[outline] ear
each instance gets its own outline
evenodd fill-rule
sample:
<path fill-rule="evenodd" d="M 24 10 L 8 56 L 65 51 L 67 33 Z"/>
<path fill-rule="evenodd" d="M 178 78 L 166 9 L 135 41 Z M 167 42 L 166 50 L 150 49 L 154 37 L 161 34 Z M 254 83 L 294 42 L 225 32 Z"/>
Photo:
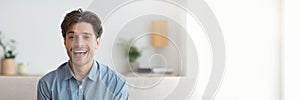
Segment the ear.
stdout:
<path fill-rule="evenodd" d="M 100 45 L 100 37 L 96 39 L 96 43 L 95 46 L 96 44 L 95 49 L 99 49 L 98 48 Z"/>

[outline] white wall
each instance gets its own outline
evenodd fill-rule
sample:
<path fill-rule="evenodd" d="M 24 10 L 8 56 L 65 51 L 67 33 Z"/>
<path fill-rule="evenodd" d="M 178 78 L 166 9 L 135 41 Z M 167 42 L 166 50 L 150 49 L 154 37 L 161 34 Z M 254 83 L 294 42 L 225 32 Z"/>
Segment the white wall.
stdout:
<path fill-rule="evenodd" d="M 279 100 L 280 96 L 280 60 L 279 56 L 280 52 L 280 45 L 279 4 L 279 0 L 206 0 L 206 1 L 218 19 L 224 35 L 226 50 L 226 72 L 220 89 L 215 99 L 218 100 Z M 55 68 L 62 62 L 67 61 L 67 56 L 65 52 L 59 26 L 65 13 L 72 9 L 81 7 L 85 8 L 90 3 L 82 0 L 73 0 L 59 1 L 59 3 L 55 3 L 42 1 L 11 1 L 7 0 L 0 3 L 0 12 L 2 12 L 0 18 L 0 30 L 18 41 L 18 48 L 22 48 L 18 53 L 17 61 L 22 62 L 27 60 L 30 64 L 30 73 L 34 74 L 43 73 Z M 197 97 L 197 91 L 192 99 L 198 99 L 201 97 Z M 109 58 L 103 61 L 105 62 L 109 62 Z"/>
<path fill-rule="evenodd" d="M 225 41 L 226 51 L 226 70 L 222 85 L 221 86 L 218 93 L 215 98 L 215 100 L 280 100 L 280 60 L 279 56 L 280 52 L 280 27 L 279 23 L 280 19 L 279 6 L 279 0 L 205 0 L 215 14 L 219 22 L 223 32 Z"/>
<path fill-rule="evenodd" d="M 90 1 L 78 0 L 66 0 L 62 1 L 58 0 L 57 2 L 53 1 L 45 1 L 31 0 L 27 1 L 19 0 L 5 0 L 0 2 L 0 10 L 1 14 L 0 19 L 0 31 L 6 35 L 6 37 L 13 38 L 18 42 L 17 47 L 17 62 L 29 62 L 29 74 L 43 74 L 51 70 L 56 68 L 60 63 L 65 62 L 68 58 L 63 45 L 63 39 L 61 35 L 60 29 L 60 25 L 63 18 L 66 13 L 73 9 L 78 9 L 79 7 L 86 8 Z M 2 52 L 1 55 L 2 58 Z"/>
<path fill-rule="evenodd" d="M 100 49 L 96 53 L 96 59 L 99 59 L 101 62 L 117 68 L 120 72 L 124 73 L 129 69 L 123 69 L 127 67 L 127 63 L 125 57 L 119 56 L 118 61 L 112 62 L 111 52 L 112 44 L 110 43 L 119 42 L 116 36 L 118 34 L 122 34 L 124 39 L 134 38 L 134 36 L 138 36 L 151 31 L 151 20 L 160 19 L 164 19 L 168 21 L 168 28 L 170 39 L 175 40 L 175 45 L 182 48 L 181 44 L 185 44 L 183 38 L 178 35 L 183 34 L 179 25 L 172 20 L 180 21 L 182 16 L 178 16 L 178 12 L 170 8 L 163 6 L 157 6 L 156 9 L 165 9 L 173 19 L 165 17 L 150 16 L 139 22 L 132 22 L 125 24 L 120 32 L 116 33 L 112 30 L 116 30 L 117 27 L 123 23 L 114 21 L 113 26 L 105 25 L 110 22 L 105 22 L 107 15 L 103 14 L 105 9 L 99 9 L 99 4 L 104 2 L 100 0 L 94 1 L 75 0 L 54 2 L 45 2 L 33 0 L 31 1 L 2 1 L 0 8 L 0 11 L 4 13 L 0 17 L 0 31 L 3 31 L 9 37 L 13 38 L 18 41 L 17 50 L 18 54 L 17 58 L 17 62 L 29 62 L 29 74 L 43 74 L 58 67 L 61 63 L 66 61 L 68 58 L 63 45 L 63 41 L 60 30 L 60 24 L 65 14 L 71 10 L 81 7 L 84 9 L 90 9 L 98 14 L 102 20 L 104 25 L 104 31 Z M 173 67 L 178 74 L 180 65 L 179 67 L 180 60 L 179 56 L 174 57 L 174 54 L 177 54 L 177 50 L 171 42 L 168 46 L 161 50 L 165 54 L 162 54 L 166 59 L 168 67 Z M 150 36 L 146 36 L 148 37 L 140 39 L 147 44 L 139 43 L 139 47 L 145 47 L 144 54 L 151 49 L 150 41 L 145 40 L 150 40 Z M 136 9 L 137 4 L 130 7 L 117 15 L 117 19 L 124 18 L 124 15 L 130 15 L 129 12 Z M 149 57 L 141 57 L 140 61 L 142 66 L 148 66 Z M 145 9 L 152 9 L 153 5 L 149 5 L 149 8 L 142 7 Z M 178 51 L 183 54 L 184 57 L 185 52 Z M 121 51 L 119 48 L 113 48 L 117 50 Z M 138 18 L 143 16 L 134 16 Z M 130 28 L 125 31 L 124 28 Z"/>
<path fill-rule="evenodd" d="M 116 69 L 121 73 L 125 73 L 129 72 L 128 62 L 124 56 L 122 49 L 117 45 L 122 41 L 119 41 L 121 38 L 129 40 L 130 39 L 137 39 L 135 45 L 140 48 L 144 48 L 143 52 L 141 57 L 136 60 L 140 63 L 142 68 L 150 68 L 149 63 L 155 66 L 151 66 L 156 68 L 158 64 L 165 65 L 169 68 L 173 68 L 177 74 L 180 72 L 180 67 L 181 60 L 178 54 L 179 51 L 184 57 L 185 53 L 175 47 L 179 47 L 179 49 L 183 49 L 185 42 L 185 37 L 180 36 L 181 34 L 185 34 L 180 25 L 186 25 L 182 24 L 185 20 L 185 12 L 183 14 L 176 9 L 174 9 L 175 7 L 169 4 L 165 4 L 160 2 L 147 1 L 143 2 L 134 2 L 127 5 L 123 5 L 115 11 L 109 12 L 111 15 L 104 15 L 101 9 L 98 4 L 102 1 L 96 1 L 88 8 L 95 11 L 102 16 L 103 20 L 104 30 L 102 38 L 102 44 L 99 49 L 96 53 L 96 59 L 100 59 L 104 63 L 109 65 Z M 172 42 L 169 42 L 168 46 L 161 48 L 153 48 L 151 44 L 151 35 L 147 34 L 152 31 L 151 28 L 151 22 L 158 19 L 160 20 L 162 19 L 168 21 L 168 35 L 170 40 L 174 41 L 174 45 Z M 155 53 L 161 55 L 162 59 L 165 59 L 165 62 L 160 60 L 156 58 L 152 58 Z M 108 7 L 103 9 L 109 9 Z M 151 62 L 157 62 L 154 64 Z M 156 52 L 159 51 L 159 53 Z"/>
<path fill-rule="evenodd" d="M 300 44 L 299 46 L 300 40 L 300 32 L 299 27 L 300 19 L 300 15 L 299 11 L 300 7 L 300 2 L 296 0 L 283 0 L 283 32 L 283 52 L 282 50 L 283 56 L 282 58 L 283 62 L 283 83 L 283 100 L 299 100 L 300 98 L 299 91 L 300 93 L 300 78 L 299 80 L 300 72 L 299 74 L 300 69 L 300 65 L 299 61 L 300 57 Z"/>
<path fill-rule="evenodd" d="M 181 39 L 186 38 L 184 37 L 180 37 L 181 34 L 185 34 L 183 36 L 188 33 L 183 33 L 179 30 L 183 30 L 175 21 L 163 16 L 159 15 L 147 15 L 145 16 L 141 16 L 131 21 L 124 26 L 122 28 L 117 34 L 117 38 L 116 36 L 115 39 L 110 41 L 114 42 L 113 45 L 110 45 L 113 49 L 109 51 L 111 55 L 107 55 L 108 57 L 112 55 L 112 56 L 113 64 L 120 73 L 128 73 L 129 71 L 128 62 L 124 56 L 124 53 L 122 49 L 119 44 L 121 42 L 120 39 L 124 39 L 128 40 L 132 39 L 136 39 L 134 45 L 135 45 L 140 49 L 142 49 L 141 58 L 140 56 L 137 60 L 139 63 L 141 68 L 165 67 L 172 68 L 176 73 L 180 73 L 180 68 L 185 66 L 181 66 L 182 60 L 181 55 L 180 57 L 179 53 L 184 56 L 186 52 L 182 52 L 182 48 L 180 44 L 180 42 L 186 42 Z M 164 47 L 158 48 L 154 48 L 151 43 L 151 35 L 149 34 L 151 31 L 151 22 L 154 20 L 166 20 L 168 24 L 168 38 L 174 42 L 169 41 L 168 45 Z M 103 55 L 106 53 L 104 52 L 97 52 L 99 53 L 95 55 Z M 102 46 L 103 50 L 110 47 L 106 47 Z M 111 34 L 109 30 L 105 32 L 111 35 Z M 104 59 L 100 56 L 95 57 L 100 58 Z M 180 48 L 179 49 L 178 51 L 176 47 Z M 109 50 L 104 50 L 107 51 Z"/>

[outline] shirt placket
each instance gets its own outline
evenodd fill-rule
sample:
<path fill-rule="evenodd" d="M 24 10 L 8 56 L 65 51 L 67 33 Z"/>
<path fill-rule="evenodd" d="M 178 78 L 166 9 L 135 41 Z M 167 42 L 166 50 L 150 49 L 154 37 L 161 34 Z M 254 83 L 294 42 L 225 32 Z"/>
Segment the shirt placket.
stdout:
<path fill-rule="evenodd" d="M 78 88 L 77 94 L 78 100 L 84 100 L 83 89 L 83 79 L 82 82 L 79 82 L 77 79 L 77 87 L 78 85 L 77 90 Z"/>
<path fill-rule="evenodd" d="M 79 96 L 78 100 L 83 100 L 83 93 L 82 84 L 81 84 L 79 85 L 78 86 L 78 91 L 79 89 L 78 94 L 78 98 Z"/>

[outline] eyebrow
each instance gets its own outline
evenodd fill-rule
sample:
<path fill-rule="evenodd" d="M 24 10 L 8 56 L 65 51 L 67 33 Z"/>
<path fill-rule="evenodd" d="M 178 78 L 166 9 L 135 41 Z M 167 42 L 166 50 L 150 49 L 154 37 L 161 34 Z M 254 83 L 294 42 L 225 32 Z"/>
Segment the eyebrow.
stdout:
<path fill-rule="evenodd" d="M 85 32 L 82 34 L 87 35 L 92 35 L 94 33 Z M 75 32 L 74 31 L 70 31 L 66 33 L 68 34 L 66 35 L 71 34 L 75 34 Z"/>
<path fill-rule="evenodd" d="M 84 32 L 83 34 L 86 35 L 92 35 L 93 33 Z"/>
<path fill-rule="evenodd" d="M 70 32 L 67 32 L 67 34 L 74 34 L 76 32 L 72 31 L 68 31 Z"/>

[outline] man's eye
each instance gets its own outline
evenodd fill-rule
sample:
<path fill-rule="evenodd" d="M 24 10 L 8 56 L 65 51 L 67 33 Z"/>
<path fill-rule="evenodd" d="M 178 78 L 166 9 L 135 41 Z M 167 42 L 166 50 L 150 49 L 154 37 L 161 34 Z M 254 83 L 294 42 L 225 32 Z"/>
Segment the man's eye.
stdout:
<path fill-rule="evenodd" d="M 73 36 L 69 36 L 69 39 L 73 39 L 75 37 Z"/>
<path fill-rule="evenodd" d="M 91 37 L 88 36 L 83 37 L 87 39 Z"/>

